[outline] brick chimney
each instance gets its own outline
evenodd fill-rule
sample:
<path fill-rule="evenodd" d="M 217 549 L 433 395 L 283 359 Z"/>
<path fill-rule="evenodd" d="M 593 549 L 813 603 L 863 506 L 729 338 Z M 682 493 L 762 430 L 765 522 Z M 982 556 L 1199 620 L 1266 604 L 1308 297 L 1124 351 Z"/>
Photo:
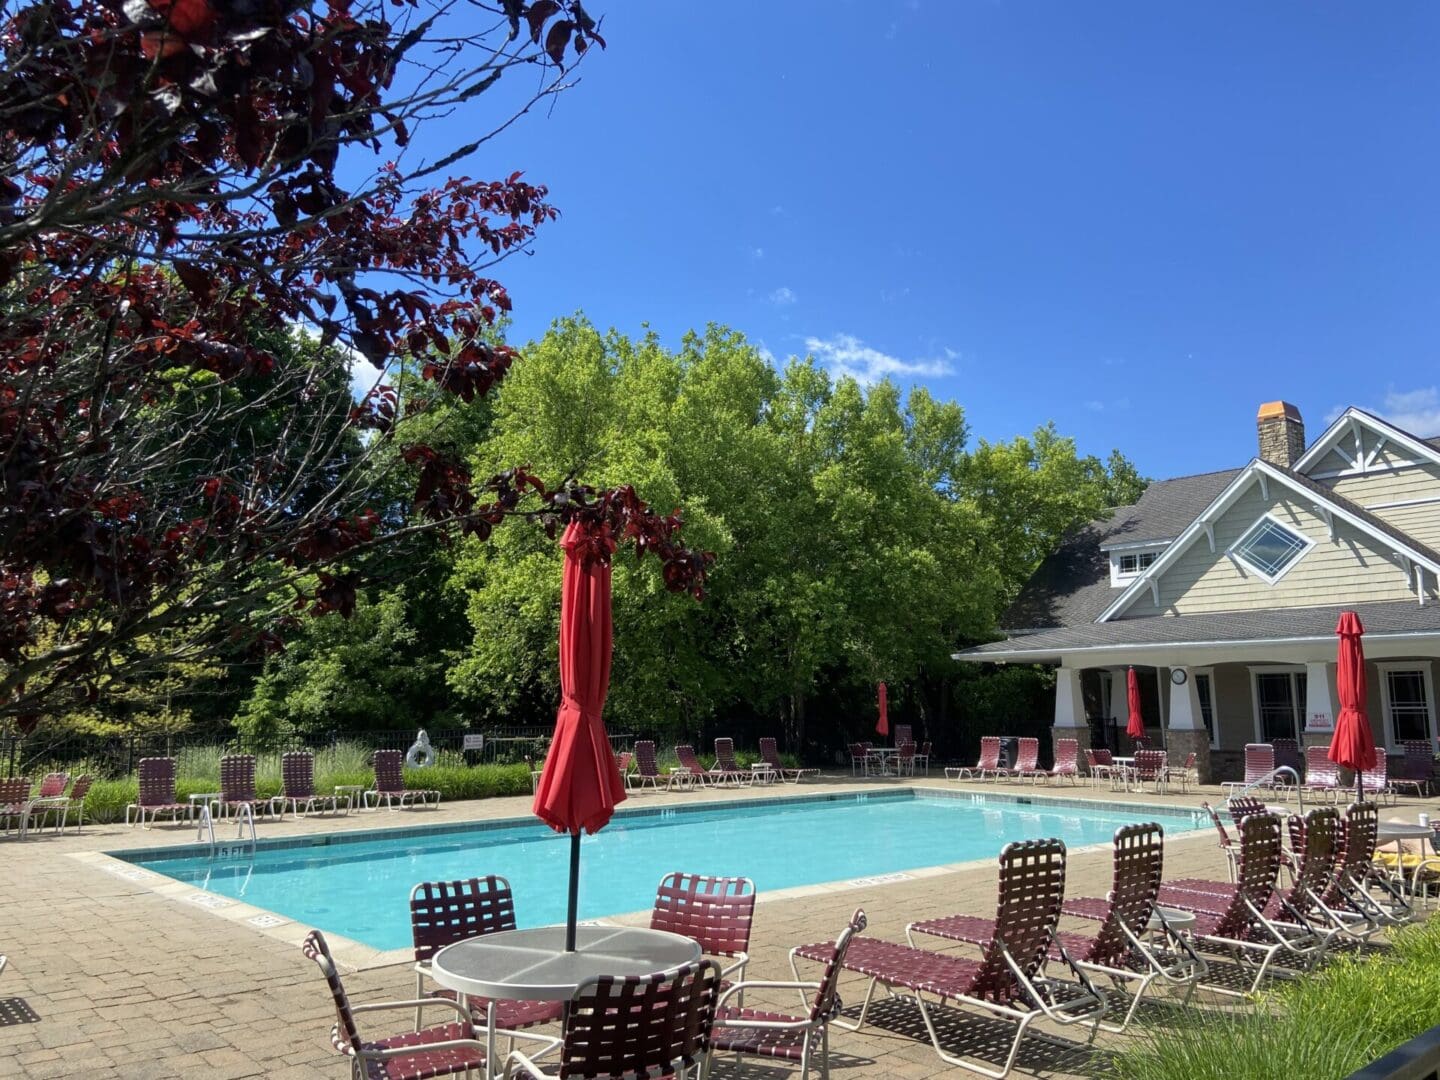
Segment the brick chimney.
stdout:
<path fill-rule="evenodd" d="M 1303 421 L 1297 406 L 1283 401 L 1263 403 L 1259 408 L 1257 418 L 1259 458 L 1284 468 L 1290 468 L 1303 455 L 1306 447 Z"/>

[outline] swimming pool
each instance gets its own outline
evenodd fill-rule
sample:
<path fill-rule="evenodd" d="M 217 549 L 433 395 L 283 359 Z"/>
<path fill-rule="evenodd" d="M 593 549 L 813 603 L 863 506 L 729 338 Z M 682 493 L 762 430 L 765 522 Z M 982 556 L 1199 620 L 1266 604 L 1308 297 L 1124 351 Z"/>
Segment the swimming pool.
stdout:
<path fill-rule="evenodd" d="M 1190 812 L 1159 813 L 1150 808 L 1036 801 L 1029 803 L 909 788 L 903 791 L 756 800 L 728 804 L 618 812 L 607 828 L 583 840 L 579 912 L 586 920 L 649 908 L 659 879 L 675 870 L 750 877 L 761 892 L 995 857 L 1005 843 L 1056 835 L 1072 847 L 1108 842 L 1119 825 L 1157 819 L 1169 834 L 1195 830 L 1202 820 Z M 376 831 L 353 831 L 261 842 L 253 855 L 213 859 L 203 847 L 118 853 L 113 856 L 213 893 L 239 900 L 382 950 L 409 947 L 408 894 L 416 882 L 500 874 L 512 882 L 521 927 L 564 921 L 569 843 L 531 819 Z"/>

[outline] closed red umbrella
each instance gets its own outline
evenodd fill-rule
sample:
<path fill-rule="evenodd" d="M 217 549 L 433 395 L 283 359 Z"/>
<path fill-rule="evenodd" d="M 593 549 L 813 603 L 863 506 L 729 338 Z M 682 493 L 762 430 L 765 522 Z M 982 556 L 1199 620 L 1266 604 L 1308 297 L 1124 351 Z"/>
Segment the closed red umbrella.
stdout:
<path fill-rule="evenodd" d="M 615 547 L 607 532 L 591 532 L 578 522 L 570 523 L 562 540 L 565 557 L 562 585 L 559 660 L 562 697 L 554 735 L 535 794 L 533 812 L 555 830 L 571 834 L 567 948 L 573 950 L 577 915 L 580 837 L 581 829 L 592 834 L 608 823 L 616 805 L 627 797 L 601 716 L 609 685 L 612 647 L 610 555 Z"/>
<path fill-rule="evenodd" d="M 1143 714 L 1142 700 L 1136 670 L 1132 667 L 1128 669 L 1127 680 L 1128 721 L 1126 732 L 1133 739 L 1140 739 L 1145 737 L 1146 732 Z"/>
<path fill-rule="evenodd" d="M 883 681 L 878 684 L 878 719 L 875 731 L 882 736 L 888 736 L 890 732 L 888 717 L 888 709 L 887 686 Z"/>
<path fill-rule="evenodd" d="M 1358 614 L 1347 610 L 1341 613 L 1336 632 L 1340 639 L 1337 654 L 1337 691 L 1341 707 L 1327 757 L 1338 765 L 1354 770 L 1356 776 L 1357 796 L 1363 801 L 1362 771 L 1374 768 L 1377 762 L 1375 746 L 1366 708 L 1366 678 L 1362 637 L 1364 629 Z"/>

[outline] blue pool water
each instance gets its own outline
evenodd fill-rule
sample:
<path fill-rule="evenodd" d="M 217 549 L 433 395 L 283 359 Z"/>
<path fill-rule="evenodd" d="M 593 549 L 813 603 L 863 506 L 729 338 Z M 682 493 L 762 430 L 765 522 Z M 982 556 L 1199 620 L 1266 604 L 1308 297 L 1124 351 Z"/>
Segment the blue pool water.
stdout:
<path fill-rule="evenodd" d="M 1108 842 L 1118 826 L 1137 820 L 1159 820 L 1168 833 L 1194 830 L 1200 823 L 1190 814 L 1159 814 L 1136 808 L 1097 809 L 964 798 L 931 797 L 906 791 L 820 800 L 767 800 L 760 804 L 684 808 L 661 814 L 617 814 L 607 828 L 583 839 L 580 911 L 582 919 L 649 909 L 659 879 L 675 870 L 750 877 L 761 891 L 870 876 L 942 864 L 994 858 L 1009 841 L 1059 835 L 1071 847 Z M 303 846 L 267 847 L 264 840 L 254 855 L 215 859 L 194 849 L 116 855 L 161 874 L 384 950 L 410 946 L 408 894 L 416 882 L 499 874 L 511 880 L 521 927 L 564 921 L 569 840 L 532 821 L 499 826 L 438 826 L 397 836 L 338 832 L 328 837 L 303 838 Z"/>

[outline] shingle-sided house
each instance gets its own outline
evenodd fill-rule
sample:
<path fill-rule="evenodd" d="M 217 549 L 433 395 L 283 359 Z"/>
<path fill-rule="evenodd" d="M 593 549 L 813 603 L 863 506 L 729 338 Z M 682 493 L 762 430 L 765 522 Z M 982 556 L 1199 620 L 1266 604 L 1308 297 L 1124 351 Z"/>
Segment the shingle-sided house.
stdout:
<path fill-rule="evenodd" d="M 1003 620 L 1007 639 L 956 652 L 957 661 L 1055 664 L 1054 737 L 1078 737 L 1083 745 L 1114 743 L 1126 720 L 1126 670 L 1139 672 L 1149 737 L 1178 760 L 1196 751 L 1203 779 L 1235 776 L 1246 743 L 1292 736 L 1306 744 L 1329 744 L 1337 708 L 1335 688 L 1336 624 L 1341 610 L 1357 610 L 1365 627 L 1369 709 L 1377 745 L 1397 755 L 1403 740 L 1436 741 L 1435 667 L 1440 642 L 1440 439 L 1422 439 L 1360 409 L 1349 408 L 1307 447 L 1301 413 L 1287 402 L 1273 402 L 1259 408 L 1259 455 L 1242 468 L 1154 482 L 1138 501 L 1072 533 L 1036 572 Z"/>

